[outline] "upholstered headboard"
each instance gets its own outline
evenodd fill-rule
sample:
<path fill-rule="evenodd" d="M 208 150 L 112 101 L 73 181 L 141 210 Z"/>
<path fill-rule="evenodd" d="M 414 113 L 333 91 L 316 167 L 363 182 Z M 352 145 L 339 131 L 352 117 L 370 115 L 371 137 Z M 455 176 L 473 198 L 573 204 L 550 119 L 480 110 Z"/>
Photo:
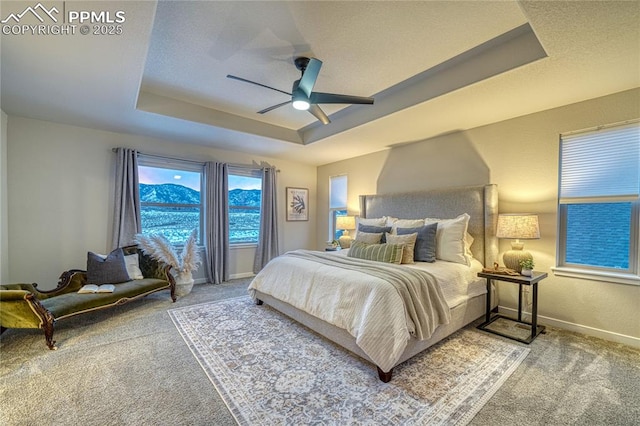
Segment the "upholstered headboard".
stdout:
<path fill-rule="evenodd" d="M 482 186 L 460 187 L 416 192 L 370 195 L 360 195 L 360 216 L 366 218 L 389 216 L 405 219 L 440 218 L 453 218 L 467 212 L 470 216 L 468 231 L 475 239 L 471 249 L 475 258 L 481 261 L 486 265 L 492 265 L 497 260 L 498 252 L 498 240 L 496 236 L 496 231 L 498 212 L 498 196 L 497 185 L 491 184 Z"/>

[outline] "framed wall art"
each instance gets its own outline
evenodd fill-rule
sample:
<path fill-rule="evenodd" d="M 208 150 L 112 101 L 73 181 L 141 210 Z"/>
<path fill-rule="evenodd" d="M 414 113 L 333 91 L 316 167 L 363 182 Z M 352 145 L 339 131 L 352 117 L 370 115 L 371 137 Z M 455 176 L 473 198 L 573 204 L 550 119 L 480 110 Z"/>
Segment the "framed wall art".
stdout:
<path fill-rule="evenodd" d="M 305 188 L 286 187 L 286 221 L 307 221 L 309 218 L 309 207 L 308 203 L 309 195 L 309 190 Z"/>

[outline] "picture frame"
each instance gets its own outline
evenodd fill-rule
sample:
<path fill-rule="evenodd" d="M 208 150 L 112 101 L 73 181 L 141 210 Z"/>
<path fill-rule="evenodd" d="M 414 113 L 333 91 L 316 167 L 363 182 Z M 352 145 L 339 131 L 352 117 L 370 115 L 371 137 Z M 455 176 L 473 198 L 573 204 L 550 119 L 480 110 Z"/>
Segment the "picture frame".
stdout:
<path fill-rule="evenodd" d="M 306 188 L 286 187 L 286 221 L 308 221 L 309 217 L 309 190 Z"/>

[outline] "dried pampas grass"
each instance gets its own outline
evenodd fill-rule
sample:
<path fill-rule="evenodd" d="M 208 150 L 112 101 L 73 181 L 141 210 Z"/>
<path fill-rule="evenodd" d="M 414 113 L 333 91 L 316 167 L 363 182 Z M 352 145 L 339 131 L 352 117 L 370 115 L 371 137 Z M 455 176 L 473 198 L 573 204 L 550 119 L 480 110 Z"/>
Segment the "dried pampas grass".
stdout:
<path fill-rule="evenodd" d="M 167 264 L 180 273 L 187 272 L 196 271 L 201 261 L 200 254 L 197 245 L 197 229 L 194 229 L 185 243 L 179 257 L 173 246 L 166 237 L 160 234 L 145 235 L 141 234 L 137 234 L 134 240 L 140 247 L 144 253 L 155 259 Z"/>

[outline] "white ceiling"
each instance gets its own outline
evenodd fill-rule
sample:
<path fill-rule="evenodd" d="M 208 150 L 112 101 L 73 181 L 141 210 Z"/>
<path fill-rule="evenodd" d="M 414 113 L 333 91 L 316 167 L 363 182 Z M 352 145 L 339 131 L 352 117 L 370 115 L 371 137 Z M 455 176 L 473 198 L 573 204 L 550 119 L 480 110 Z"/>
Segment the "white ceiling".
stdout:
<path fill-rule="evenodd" d="M 320 165 L 457 130 L 467 129 L 640 86 L 640 1 L 565 2 L 469 1 L 377 2 L 350 1 L 336 2 L 172 2 L 53 2 L 42 2 L 43 6 L 66 10 L 125 11 L 121 35 L 1 35 L 0 107 L 8 114 L 120 132 L 132 133 Z M 299 76 L 292 60 L 297 56 L 313 56 L 324 61 L 314 90 L 375 97 L 375 106 L 320 105 L 333 122 L 323 127 L 308 112 L 296 111 L 289 104 L 261 116 L 256 111 L 289 99 L 284 94 L 226 78 L 228 73 L 287 91 Z M 1 20 L 38 2 L 1 2 Z M 36 18 L 25 14 L 21 25 Z"/>

